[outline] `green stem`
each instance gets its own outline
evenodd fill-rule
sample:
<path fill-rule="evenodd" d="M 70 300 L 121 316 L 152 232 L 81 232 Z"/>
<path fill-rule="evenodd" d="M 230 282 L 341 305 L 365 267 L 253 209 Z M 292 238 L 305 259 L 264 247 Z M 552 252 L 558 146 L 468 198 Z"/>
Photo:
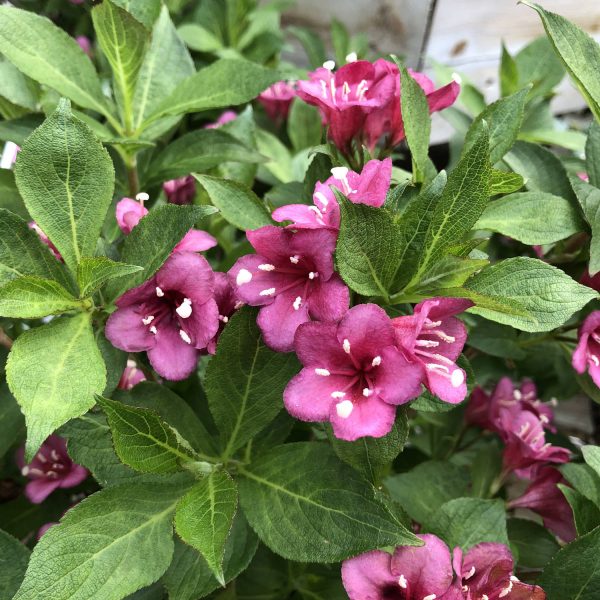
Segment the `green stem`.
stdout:
<path fill-rule="evenodd" d="M 129 187 L 129 191 L 132 198 L 136 198 L 135 197 L 139 191 L 139 181 L 137 167 L 137 159 L 135 155 L 133 155 L 126 161 L 126 165 Z"/>

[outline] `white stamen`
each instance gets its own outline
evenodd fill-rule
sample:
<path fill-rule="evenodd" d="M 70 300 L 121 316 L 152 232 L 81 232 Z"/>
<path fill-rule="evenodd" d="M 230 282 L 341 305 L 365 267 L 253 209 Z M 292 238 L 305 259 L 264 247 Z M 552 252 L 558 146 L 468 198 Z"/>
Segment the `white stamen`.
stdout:
<path fill-rule="evenodd" d="M 462 370 L 457 368 L 452 372 L 450 380 L 451 381 L 451 385 L 456 388 L 460 387 L 464 382 L 465 379 L 464 374 Z"/>
<path fill-rule="evenodd" d="M 324 368 L 315 368 L 315 372 L 317 375 L 324 376 L 328 376 L 330 375 L 330 371 Z"/>
<path fill-rule="evenodd" d="M 436 594 L 431 594 L 429 595 L 424 597 L 423 600 L 436 600 L 437 597 Z"/>
<path fill-rule="evenodd" d="M 401 588 L 406 589 L 407 587 L 407 581 L 404 575 L 402 574 L 401 574 L 398 580 L 398 584 Z"/>
<path fill-rule="evenodd" d="M 259 292 L 259 295 L 262 296 L 269 296 L 274 294 L 276 290 L 274 289 L 276 288 L 269 288 Z"/>
<path fill-rule="evenodd" d="M 345 100 L 347 100 L 350 93 L 350 87 L 347 81 L 344 81 L 343 85 L 342 86 L 342 98 Z"/>
<path fill-rule="evenodd" d="M 250 282 L 252 279 L 252 273 L 246 269 L 241 269 L 238 273 L 236 277 L 236 283 L 238 286 Z"/>
<path fill-rule="evenodd" d="M 47 458 L 43 455 L 41 451 L 37 453 L 35 457 L 36 459 L 43 463 L 47 463 L 48 462 Z M 32 472 L 31 470 L 30 472 Z"/>
<path fill-rule="evenodd" d="M 523 423 L 517 435 L 520 437 L 524 437 L 523 436 L 530 428 L 530 423 L 528 422 L 524 422 L 526 423 Z"/>
<path fill-rule="evenodd" d="M 521 401 L 522 399 L 522 394 L 520 390 L 514 390 L 513 394 L 514 398 L 518 401 Z"/>
<path fill-rule="evenodd" d="M 460 85 L 462 83 L 462 79 L 460 75 L 458 73 L 454 72 L 452 74 L 452 78 L 456 83 Z"/>
<path fill-rule="evenodd" d="M 186 319 L 190 317 L 192 313 L 192 301 L 188 298 L 184 298 L 182 304 L 176 308 L 176 313 L 182 318 Z"/>
<path fill-rule="evenodd" d="M 142 323 L 145 325 L 149 325 L 154 319 L 155 317 L 152 315 L 150 315 L 142 319 Z M 133 366 L 135 366 L 134 364 Z"/>
<path fill-rule="evenodd" d="M 294 300 L 293 305 L 294 310 L 299 310 L 302 304 L 302 298 L 299 296 Z"/>
<path fill-rule="evenodd" d="M 354 407 L 352 402 L 349 400 L 344 400 L 336 404 L 336 411 L 339 417 L 345 419 L 349 417 L 352 412 Z"/>
<path fill-rule="evenodd" d="M 314 195 L 315 198 L 322 203 L 324 207 L 321 211 L 321 212 L 325 212 L 325 207 L 328 205 L 329 201 L 326 197 L 322 192 L 315 192 Z"/>
<path fill-rule="evenodd" d="M 361 80 L 361 81 L 357 87 L 356 92 L 359 100 L 363 100 L 365 94 L 368 89 L 368 85 L 366 80 Z"/>
<path fill-rule="evenodd" d="M 227 322 L 228 324 L 229 318 L 227 316 L 219 315 L 219 320 L 226 324 Z"/>
<path fill-rule="evenodd" d="M 372 365 L 373 367 L 378 366 L 380 365 L 382 360 L 381 357 L 382 356 L 377 355 L 379 356 L 374 357 L 372 361 Z"/>
<path fill-rule="evenodd" d="M 332 168 L 331 169 L 331 173 L 333 177 L 341 181 L 345 180 L 348 174 L 349 170 L 347 167 L 334 167 Z"/>
<path fill-rule="evenodd" d="M 489 597 L 485 594 L 482 595 L 482 600 L 489 600 Z"/>
<path fill-rule="evenodd" d="M 511 591 L 513 587 L 513 584 L 512 579 L 509 583 L 508 587 L 504 588 L 500 593 L 498 597 L 501 598 L 502 598 L 508 595 Z"/>
<path fill-rule="evenodd" d="M 596 366 L 600 366 L 600 361 L 597 356 L 593 354 L 589 354 L 589 358 L 593 361 Z"/>
<path fill-rule="evenodd" d="M 141 192 L 136 195 L 136 200 L 143 203 L 144 202 L 148 200 L 149 200 L 149 194 L 145 192 Z"/>
<path fill-rule="evenodd" d="M 472 566 L 468 573 L 464 576 L 464 579 L 467 580 L 472 577 L 475 573 L 476 571 L 475 566 Z"/>
<path fill-rule="evenodd" d="M 29 471 L 29 474 L 37 476 L 43 476 L 46 474 L 41 469 L 30 467 L 28 473 Z"/>
<path fill-rule="evenodd" d="M 335 399 L 340 399 L 344 397 L 345 397 L 346 393 L 342 391 L 335 391 L 331 393 L 331 397 Z"/>
<path fill-rule="evenodd" d="M 519 582 L 519 580 L 516 576 L 512 575 L 511 574 L 510 580 L 514 582 Z"/>
<path fill-rule="evenodd" d="M 310 280 L 312 280 L 318 277 L 318 272 L 309 272 L 308 276 Z"/>
<path fill-rule="evenodd" d="M 179 334 L 181 338 L 185 343 L 190 344 L 191 344 L 191 339 L 187 333 L 183 329 L 179 329 Z"/>
<path fill-rule="evenodd" d="M 441 320 L 437 321 L 432 321 L 428 319 L 427 318 L 423 326 L 426 329 L 432 329 L 440 326 L 442 322 Z"/>
<path fill-rule="evenodd" d="M 432 340 L 417 339 L 415 342 L 415 346 L 424 347 L 429 348 L 438 347 L 440 343 L 436 341 Z"/>
<path fill-rule="evenodd" d="M 364 397 L 368 397 L 373 394 L 373 392 L 372 390 L 368 388 L 364 388 L 363 391 L 363 395 Z"/>
<path fill-rule="evenodd" d="M 325 99 L 327 99 L 328 93 L 326 82 L 324 80 L 320 80 L 320 82 L 322 89 L 322 97 Z"/>
<path fill-rule="evenodd" d="M 355 62 L 358 60 L 357 53 L 355 52 L 350 52 L 345 58 L 347 63 Z"/>
<path fill-rule="evenodd" d="M 127 367 L 132 368 L 138 367 L 137 366 L 137 362 L 136 364 L 135 360 L 129 359 L 127 361 Z"/>
<path fill-rule="evenodd" d="M 344 339 L 343 342 L 343 350 L 348 354 L 350 354 L 351 348 L 350 342 L 348 339 Z"/>
<path fill-rule="evenodd" d="M 554 397 L 550 399 L 549 404 L 554 407 L 556 407 L 558 404 L 558 402 L 556 398 Z"/>
<path fill-rule="evenodd" d="M 155 335 L 157 334 L 157 328 L 155 326 L 151 326 L 149 329 L 150 332 Z"/>
<path fill-rule="evenodd" d="M 463 585 L 462 587 L 462 591 L 466 593 L 469 589 L 467 585 Z"/>
<path fill-rule="evenodd" d="M 442 341 L 449 343 L 453 343 L 457 340 L 456 339 L 455 337 L 447 334 L 444 331 L 440 330 L 433 330 L 435 331 L 430 332 L 443 340 Z"/>
<path fill-rule="evenodd" d="M 290 262 L 293 264 L 298 264 L 298 263 L 300 259 L 301 258 L 297 255 L 293 255 L 295 256 L 290 256 Z"/>
<path fill-rule="evenodd" d="M 28 466 L 24 466 L 21 470 L 21 472 L 23 476 L 27 476 L 29 472 L 29 468 Z"/>
<path fill-rule="evenodd" d="M 540 417 L 539 417 L 542 423 L 547 424 L 549 423 L 549 419 L 546 415 L 542 414 L 541 413 Z"/>
<path fill-rule="evenodd" d="M 275 266 L 271 264 L 260 264 L 258 267 L 259 270 L 266 271 L 271 271 L 275 270 Z"/>
<path fill-rule="evenodd" d="M 425 366 L 427 370 L 437 372 L 443 375 L 449 376 L 450 370 L 444 365 L 440 365 L 436 363 L 427 363 Z"/>
<path fill-rule="evenodd" d="M 335 68 L 335 61 L 331 60 L 328 60 L 323 63 L 323 67 L 328 70 L 332 72 Z"/>
<path fill-rule="evenodd" d="M 157 297 L 162 297 L 165 295 L 163 290 L 159 287 L 157 286 L 155 289 Z"/>
<path fill-rule="evenodd" d="M 51 452 L 51 457 L 53 461 L 59 461 L 60 459 L 60 457 L 57 451 L 53 449 Z"/>

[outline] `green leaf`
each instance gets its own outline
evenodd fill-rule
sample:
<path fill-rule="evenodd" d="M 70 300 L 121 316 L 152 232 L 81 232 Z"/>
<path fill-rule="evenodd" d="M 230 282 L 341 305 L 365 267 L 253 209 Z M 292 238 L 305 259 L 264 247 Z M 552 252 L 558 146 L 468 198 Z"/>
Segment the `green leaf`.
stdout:
<path fill-rule="evenodd" d="M 0 140 L 5 141 L 12 141 L 18 145 L 22 145 L 31 132 L 43 122 L 43 115 L 37 114 L 29 114 L 21 117 L 3 121 L 0 121 Z"/>
<path fill-rule="evenodd" d="M 0 597 L 7 599 L 13 598 L 20 586 L 26 571 L 29 559 L 30 553 L 29 549 L 19 541 L 0 529 Z"/>
<path fill-rule="evenodd" d="M 511 518 L 507 520 L 507 529 L 510 545 L 516 547 L 518 551 L 518 564 L 523 567 L 535 569 L 541 569 L 548 563 L 560 548 L 553 535 L 545 529 L 542 525 L 530 520 Z"/>
<path fill-rule="evenodd" d="M 596 119 L 600 121 L 600 83 L 594 66 L 600 63 L 600 45 L 589 35 L 567 19 L 557 14 L 547 11 L 539 5 L 524 1 L 522 2 L 537 11 L 541 19 L 547 34 L 552 43 L 556 53 L 560 57 L 573 81 L 576 85 L 590 108 Z"/>
<path fill-rule="evenodd" d="M 269 159 L 259 170 L 258 177 L 273 185 L 281 183 L 287 183 L 301 178 L 301 175 L 295 172 L 295 162 L 303 157 L 307 157 L 308 151 L 301 153 L 295 157 L 292 156 L 288 148 L 280 141 L 278 137 L 263 129 L 259 128 L 256 131 L 256 142 L 258 151 L 263 155 Z"/>
<path fill-rule="evenodd" d="M 473 316 L 475 320 L 475 327 L 470 328 L 468 340 L 469 345 L 489 355 L 504 358 L 511 358 L 517 360 L 521 360 L 526 357 L 526 353 L 518 344 L 517 332 L 511 327 Z"/>
<path fill-rule="evenodd" d="M 600 509 L 592 502 L 579 492 L 563 484 L 558 484 L 559 488 L 567 500 L 572 510 L 578 537 L 591 531 L 595 528 L 600 525 Z"/>
<path fill-rule="evenodd" d="M 585 462 L 594 470 L 600 478 L 600 447 L 591 445 L 587 445 L 582 447 L 582 451 Z"/>
<path fill-rule="evenodd" d="M 561 81 L 566 73 L 561 61 L 556 55 L 550 41 L 545 35 L 532 41 L 519 51 L 515 57 L 519 75 L 519 87 L 534 84 L 529 94 L 529 98 L 548 96 Z"/>
<path fill-rule="evenodd" d="M 236 511 L 238 498 L 237 486 L 231 477 L 224 471 L 215 471 L 196 483 L 178 503 L 175 516 L 175 527 L 182 540 L 199 551 L 207 562 L 211 570 L 221 585 L 225 586 L 225 578 L 223 566 L 225 547 Z"/>
<path fill-rule="evenodd" d="M 419 523 L 427 523 L 445 502 L 467 495 L 469 486 L 469 473 L 464 467 L 460 467 L 446 461 L 428 461 L 418 465 L 408 472 L 394 475 L 386 479 L 385 484 L 392 498 L 402 505 L 411 518 Z"/>
<path fill-rule="evenodd" d="M 6 453 L 17 440 L 25 430 L 23 416 L 16 401 L 8 389 L 6 382 L 0 383 L 0 458 L 4 457 Z"/>
<path fill-rule="evenodd" d="M 182 470 L 181 461 L 187 462 L 197 457 L 187 442 L 167 423 L 154 411 L 146 408 L 131 407 L 119 402 L 97 396 L 98 403 L 105 412 L 112 433 L 115 450 L 121 461 L 136 470 L 145 473 L 173 473 Z"/>
<path fill-rule="evenodd" d="M 205 388 L 211 413 L 220 432 L 224 458 L 228 457 L 268 425 L 283 407 L 282 399 L 283 391 L 289 380 L 299 371 L 299 364 L 293 353 L 276 353 L 265 346 L 256 323 L 256 310 L 246 307 L 237 312 L 230 320 L 220 337 L 216 353 L 206 369 Z"/>
<path fill-rule="evenodd" d="M 133 132 L 133 100 L 137 79 L 144 57 L 149 34 L 145 27 L 125 10 L 115 5 L 109 0 L 105 0 L 92 8 L 91 15 L 95 31 L 99 44 L 111 67 L 115 84 L 115 92 L 124 123 L 126 132 Z"/>
<path fill-rule="evenodd" d="M 28 138 L 18 156 L 15 171 L 18 188 L 32 217 L 57 248 L 68 266 L 74 273 L 81 256 L 93 256 L 105 215 L 111 202 L 114 185 L 114 169 L 109 155 L 86 124 L 72 116 L 68 100 L 61 100 L 56 111 Z"/>
<path fill-rule="evenodd" d="M 129 12 L 135 19 L 141 23 L 148 29 L 152 29 L 153 25 L 157 19 L 161 10 L 161 4 L 160 0 L 112 0 L 113 3 Z"/>
<path fill-rule="evenodd" d="M 174 89 L 172 93 L 159 104 L 147 120 L 152 120 L 165 115 L 177 115 L 233 105 L 239 105 L 254 99 L 258 94 L 282 77 L 278 72 L 248 61 L 237 59 L 220 59 L 184 80 Z"/>
<path fill-rule="evenodd" d="M 193 174 L 199 183 L 204 187 L 212 202 L 219 210 L 224 218 L 230 223 L 243 230 L 254 229 L 267 225 L 272 225 L 273 223 L 266 207 L 253 191 L 238 182 L 209 176 Z"/>
<path fill-rule="evenodd" d="M 40 241 L 39 237 L 28 225 L 26 221 L 6 210 L 0 208 L 0 283 L 4 283 L 13 279 L 29 275 L 58 281 L 64 287 L 70 287 L 71 284 L 62 264 L 54 257 L 47 246 Z"/>
<path fill-rule="evenodd" d="M 188 545 L 176 540 L 173 560 L 163 579 L 170 600 L 196 600 L 208 595 L 220 585 L 202 555 Z M 238 511 L 235 516 L 230 534 L 226 541 L 223 564 L 224 578 L 227 583 L 244 571 L 252 559 L 257 549 L 258 539 L 248 524 L 242 512 Z"/>
<path fill-rule="evenodd" d="M 299 40 L 309 60 L 311 68 L 315 69 L 321 67 L 323 63 L 327 60 L 327 56 L 323 42 L 320 37 L 319 34 L 306 27 L 291 26 L 287 28 L 289 32 Z"/>
<path fill-rule="evenodd" d="M 464 552 L 473 546 L 483 542 L 495 542 L 507 545 L 508 541 L 506 526 L 506 515 L 503 500 L 486 500 L 474 498 L 457 498 L 444 503 L 430 518 L 427 525 L 427 530 L 442 538 L 448 546 L 453 548 L 459 545 Z"/>
<path fill-rule="evenodd" d="M 574 201 L 574 194 L 564 167 L 559 159 L 550 151 L 538 145 L 522 141 L 516 141 L 509 153 L 505 155 L 504 160 L 512 170 L 523 176 L 527 189 L 531 191 L 538 191 L 550 193 Z"/>
<path fill-rule="evenodd" d="M 585 149 L 586 169 L 589 179 L 589 183 L 597 188 L 600 187 L 600 123 L 593 121 L 589 130 Z"/>
<path fill-rule="evenodd" d="M 420 257 L 418 268 L 410 283 L 417 281 L 444 253 L 449 246 L 463 241 L 463 237 L 468 233 L 481 215 L 487 203 L 489 197 L 491 169 L 488 158 L 489 147 L 487 126 L 481 122 L 473 132 L 470 147 L 464 151 L 460 161 L 448 177 L 448 182 L 439 200 L 435 205 L 423 243 L 423 251 Z"/>
<path fill-rule="evenodd" d="M 508 194 L 513 193 L 521 189 L 525 183 L 523 177 L 516 173 L 510 173 L 502 171 L 496 169 L 492 169 L 491 180 L 490 195 L 492 196 L 500 194 Z"/>
<path fill-rule="evenodd" d="M 383 208 L 376 208 L 363 204 L 354 204 L 340 194 L 336 193 L 340 205 L 341 219 L 340 231 L 337 242 L 336 253 L 336 262 L 340 275 L 349 287 L 360 294 L 367 296 L 380 296 L 387 297 L 397 276 L 404 246 L 401 226 L 395 221 L 391 213 Z"/>
<path fill-rule="evenodd" d="M 22 218 L 27 219 L 29 215 L 28 214 L 22 199 L 18 191 L 15 180 L 13 171 L 9 169 L 0 169 L 0 209 L 4 209 L 9 211 Z"/>
<path fill-rule="evenodd" d="M 124 263 L 143 267 L 143 271 L 137 272 L 126 280 L 112 282 L 108 287 L 107 297 L 114 298 L 126 290 L 138 285 L 150 278 L 162 265 L 170 255 L 174 248 L 194 225 L 205 217 L 217 211 L 211 206 L 179 206 L 170 204 L 156 207 L 145 216 L 126 238 L 122 250 L 121 257 Z"/>
<path fill-rule="evenodd" d="M 570 201 L 559 196 L 543 192 L 523 192 L 505 196 L 488 204 L 483 214 L 473 228 L 494 231 L 518 240 L 526 244 L 548 244 L 564 239 L 583 229 L 583 224 L 578 212 Z"/>
<path fill-rule="evenodd" d="M 489 264 L 488 259 L 476 259 L 460 258 L 456 256 L 444 256 L 428 270 L 422 274 L 421 279 L 418 284 L 411 288 L 409 293 L 430 294 L 434 294 L 437 289 L 449 287 L 457 287 L 462 285 L 469 277 Z"/>
<path fill-rule="evenodd" d="M 583 212 L 583 214 L 591 230 L 592 237 L 590 243 L 590 256 L 588 268 L 591 275 L 594 275 L 600 271 L 600 189 L 582 180 L 575 175 L 570 178 L 572 187 Z"/>
<path fill-rule="evenodd" d="M 546 566 L 543 573 L 538 582 L 546 593 L 547 600 L 595 600 L 600 586 L 600 526 L 589 533 L 562 548 Z"/>
<path fill-rule="evenodd" d="M 400 69 L 401 81 L 401 110 L 407 142 L 410 149 L 413 166 L 413 181 L 422 181 L 427 168 L 431 127 L 431 121 L 428 103 L 423 89 L 408 72 L 406 67 L 397 63 Z"/>
<path fill-rule="evenodd" d="M 576 312 L 597 296 L 595 291 L 576 282 L 562 271 L 542 261 L 533 258 L 517 257 L 504 260 L 486 268 L 466 282 L 465 287 L 467 291 L 475 292 L 473 299 L 479 305 L 469 310 L 488 319 L 526 331 L 534 332 L 549 331 L 563 324 Z M 496 308 L 482 306 L 480 302 L 487 297 L 506 306 L 507 312 L 501 312 Z"/>
<path fill-rule="evenodd" d="M 502 97 L 508 96 L 518 90 L 519 74 L 517 64 L 514 59 L 507 50 L 503 41 L 500 68 L 500 88 Z"/>
<path fill-rule="evenodd" d="M 574 463 L 568 463 L 560 467 L 560 471 L 568 482 L 580 493 L 599 507 L 600 507 L 600 477 L 591 466 L 586 464 Z"/>
<path fill-rule="evenodd" d="M 305 103 L 299 98 L 294 98 L 291 107 L 287 121 L 287 132 L 291 142 L 295 151 L 298 152 L 306 148 L 317 146 L 321 143 L 322 131 L 321 119 L 317 108 Z"/>
<path fill-rule="evenodd" d="M 185 23 L 176 30 L 178 34 L 188 47 L 195 51 L 212 53 L 223 48 L 223 43 L 214 34 L 204 27 L 196 23 Z"/>
<path fill-rule="evenodd" d="M 17 9 L 10 6 L 1 6 L 0 11 L 0 52 L 22 72 L 33 79 L 56 90 L 60 94 L 69 98 L 82 107 L 95 110 L 105 115 L 110 114 L 101 89 L 100 81 L 91 61 L 73 38 L 46 18 L 29 11 Z"/>
<path fill-rule="evenodd" d="M 18 337 L 14 343 L 6 365 L 7 380 L 12 393 L 18 402 L 25 416 L 28 434 L 26 446 L 26 459 L 30 460 L 48 436 L 70 419 L 82 415 L 95 404 L 94 394 L 103 391 L 106 381 L 106 368 L 94 339 L 89 313 L 82 313 L 70 318 L 60 318 L 40 327 L 26 331 Z"/>
<path fill-rule="evenodd" d="M 489 145 L 490 161 L 492 165 L 500 161 L 516 140 L 523 118 L 526 98 L 529 88 L 525 88 L 512 95 L 501 99 L 487 106 L 485 110 L 478 115 L 466 136 L 464 153 L 469 151 L 478 134 L 478 124 L 484 121 L 489 125 Z"/>
<path fill-rule="evenodd" d="M 242 470 L 239 482 L 241 505 L 248 520 L 263 542 L 271 549 L 287 559 L 304 562 L 336 562 L 365 551 L 390 545 L 418 545 L 418 540 L 375 499 L 374 490 L 357 472 L 337 459 L 331 450 L 325 444 L 307 442 L 289 444 L 273 449 Z"/>
<path fill-rule="evenodd" d="M 109 280 L 126 276 L 137 272 L 143 270 L 143 267 L 113 261 L 105 257 L 83 257 L 77 267 L 77 279 L 81 297 L 85 297 L 90 295 L 101 287 Z"/>
<path fill-rule="evenodd" d="M 328 435 L 334 451 L 339 458 L 356 469 L 374 484 L 378 479 L 381 470 L 389 465 L 402 451 L 409 435 L 409 424 L 406 410 L 399 409 L 397 413 L 396 420 L 390 433 L 380 438 L 375 438 L 367 436 L 353 442 L 350 442 L 336 438 L 328 428 Z"/>
<path fill-rule="evenodd" d="M 82 301 L 74 297 L 58 283 L 54 281 L 33 276 L 22 276 L 0 286 L 0 317 L 32 319 L 58 314 L 73 310 L 83 310 Z"/>
<path fill-rule="evenodd" d="M 158 579 L 168 567 L 173 554 L 172 521 L 176 503 L 185 489 L 183 485 L 170 482 L 163 484 L 151 484 L 135 483 L 106 489 L 94 494 L 67 512 L 59 525 L 52 528 L 41 538 L 35 548 L 23 583 L 14 600 L 38 600 L 45 597 L 55 600 L 90 600 L 101 597 L 105 600 L 119 600 Z"/>
<path fill-rule="evenodd" d="M 0 95 L 10 102 L 20 107 L 26 108 L 30 111 L 36 111 L 38 102 L 39 87 L 30 79 L 24 75 L 11 63 L 4 59 L 0 58 L 0 79 L 3 83 L 2 89 Z"/>
<path fill-rule="evenodd" d="M 187 175 L 193 172 L 202 172 L 226 162 L 260 163 L 266 160 L 253 149 L 249 148 L 231 135 L 217 129 L 199 129 L 178 138 L 154 158 L 148 169 L 149 176 L 148 185 L 154 184 Z"/>
<path fill-rule="evenodd" d="M 168 96 L 180 82 L 195 73 L 195 68 L 191 56 L 177 33 L 169 15 L 168 7 L 163 6 L 152 30 L 151 40 L 138 75 L 134 98 L 134 109 L 135 113 L 134 128 L 136 132 L 163 99 Z M 134 13 L 136 17 L 148 27 L 152 27 L 140 18 Z M 146 132 L 146 137 L 150 137 L 150 130 Z M 172 122 L 170 117 L 166 122 Z M 145 0 L 143 4 L 149 3 Z"/>

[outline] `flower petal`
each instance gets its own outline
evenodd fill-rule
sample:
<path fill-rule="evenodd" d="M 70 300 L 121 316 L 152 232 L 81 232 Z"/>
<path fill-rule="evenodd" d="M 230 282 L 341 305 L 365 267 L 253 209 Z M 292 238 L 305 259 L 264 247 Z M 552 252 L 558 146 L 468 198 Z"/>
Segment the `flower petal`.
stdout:
<path fill-rule="evenodd" d="M 118 309 L 110 315 L 106 323 L 105 334 L 107 338 L 113 345 L 122 350 L 129 352 L 147 351 L 155 345 L 155 339 L 146 326 L 142 322 L 143 316 L 138 313 L 136 307 L 132 306 Z"/>
<path fill-rule="evenodd" d="M 349 289 L 338 275 L 335 272 L 332 277 L 327 281 L 320 281 L 312 287 L 308 302 L 310 315 L 314 319 L 320 321 L 339 321 L 349 309 L 350 296 Z"/>
<path fill-rule="evenodd" d="M 353 397 L 349 394 L 342 401 L 352 402 L 352 410 L 348 416 L 346 412 L 339 413 L 337 403 L 332 405 L 330 409 L 330 418 L 335 436 L 340 439 L 351 441 L 367 436 L 376 437 L 382 437 L 391 431 L 396 416 L 396 407 L 385 402 L 375 394 L 368 397 L 363 396 Z"/>
<path fill-rule="evenodd" d="M 381 550 L 374 550 L 344 561 L 341 570 L 342 582 L 350 600 L 385 600 L 384 591 L 386 587 L 398 586 L 398 581 L 392 574 L 390 570 L 391 555 Z"/>
<path fill-rule="evenodd" d="M 170 380 L 179 380 L 184 379 L 190 375 L 195 369 L 197 365 L 198 355 L 198 350 L 191 345 L 184 342 L 180 335 L 176 327 L 167 326 L 159 329 L 155 335 L 156 341 L 155 346 L 147 352 L 150 362 L 152 366 L 158 374 Z"/>

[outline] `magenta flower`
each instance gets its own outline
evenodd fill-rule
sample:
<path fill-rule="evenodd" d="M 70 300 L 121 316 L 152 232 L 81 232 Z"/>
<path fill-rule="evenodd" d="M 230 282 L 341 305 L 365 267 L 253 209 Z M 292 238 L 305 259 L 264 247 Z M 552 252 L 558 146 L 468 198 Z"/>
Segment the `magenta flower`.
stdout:
<path fill-rule="evenodd" d="M 572 366 L 578 373 L 582 374 L 587 370 L 596 386 L 600 387 L 600 311 L 596 310 L 589 314 L 584 321 L 579 331 L 579 341 L 572 357 Z"/>
<path fill-rule="evenodd" d="M 317 182 L 313 196 L 313 205 L 299 204 L 283 206 L 273 211 L 272 217 L 276 222 L 293 221 L 293 229 L 310 228 L 320 228 L 327 227 L 338 231 L 340 224 L 340 209 L 331 186 L 340 190 L 351 201 L 356 204 L 365 204 L 375 207 L 380 207 L 384 204 L 391 180 L 392 160 L 388 158 L 382 161 L 374 160 L 367 162 L 360 174 L 343 167 L 334 167 L 331 171 L 333 175 L 323 183 Z"/>
<path fill-rule="evenodd" d="M 133 360 L 129 359 L 117 386 L 120 389 L 129 390 L 139 383 L 146 380 L 146 378 L 142 370 L 137 367 L 137 363 Z"/>
<path fill-rule="evenodd" d="M 77 36 L 75 39 L 77 43 L 80 47 L 85 53 L 86 54 L 91 57 L 92 53 L 91 49 L 92 51 L 91 43 L 88 37 L 84 36 Z"/>
<path fill-rule="evenodd" d="M 173 204 L 182 205 L 191 204 L 196 193 L 195 180 L 192 175 L 191 175 L 167 181 L 163 183 L 163 189 L 167 197 L 168 202 Z"/>
<path fill-rule="evenodd" d="M 553 532 L 565 542 L 569 542 L 576 538 L 576 532 L 572 510 L 564 495 L 558 487 L 557 483 L 568 484 L 557 469 L 547 466 L 537 470 L 534 478 L 522 496 L 511 501 L 507 506 L 512 509 L 521 508 L 532 510 L 541 516 L 545 527 Z"/>
<path fill-rule="evenodd" d="M 144 207 L 143 203 L 146 198 L 140 195 L 142 199 L 137 201 L 125 197 L 116 204 L 116 217 L 119 227 L 124 234 L 128 235 L 144 216 L 148 214 L 148 209 Z M 173 252 L 199 252 L 207 250 L 217 245 L 217 241 L 213 236 L 202 230 L 190 229 L 181 241 L 174 247 Z"/>
<path fill-rule="evenodd" d="M 236 119 L 238 115 L 234 111 L 226 110 L 219 116 L 215 122 L 209 123 L 203 127 L 211 129 L 218 128 L 223 125 L 227 123 Z"/>
<path fill-rule="evenodd" d="M 464 600 L 545 600 L 546 596 L 542 588 L 520 582 L 513 574 L 514 563 L 512 555 L 508 547 L 499 543 L 480 543 L 469 550 L 464 557 L 460 548 L 455 548 L 453 554 L 453 565 L 457 575 L 456 586 L 460 585 Z"/>
<path fill-rule="evenodd" d="M 295 331 L 299 325 L 311 320 L 326 321 L 338 321 L 349 307 L 349 291 L 341 279 L 334 271 L 333 255 L 336 241 L 336 232 L 325 230 L 301 230 L 295 231 L 272 226 L 266 226 L 246 233 L 257 254 L 242 256 L 228 273 L 236 285 L 236 293 L 239 300 L 253 306 L 262 306 L 257 321 L 267 345 L 277 351 L 287 352 L 293 349 Z"/>
<path fill-rule="evenodd" d="M 441 298 L 434 298 L 417 304 L 412 315 L 399 317 L 392 320 L 398 345 L 411 361 L 422 364 L 425 374 L 425 383 L 428 389 L 442 400 L 451 403 L 458 403 L 465 399 L 467 392 L 465 371 L 456 365 L 456 360 L 459 356 L 465 343 L 467 334 L 465 325 L 454 316 L 472 306 L 472 302 L 463 299 Z"/>
<path fill-rule="evenodd" d="M 589 287 L 597 291 L 600 291 L 600 271 L 593 276 L 591 276 L 588 269 L 586 268 L 579 281 L 580 283 Z"/>
<path fill-rule="evenodd" d="M 219 314 L 218 318 L 220 322 L 218 331 L 208 344 L 207 349 L 207 353 L 214 354 L 216 351 L 216 346 L 220 335 L 233 313 L 244 304 L 237 299 L 236 290 L 230 279 L 225 273 L 215 272 L 214 275 L 215 278 L 214 283 L 215 286 L 214 297 L 218 307 Z"/>
<path fill-rule="evenodd" d="M 151 364 L 157 373 L 169 380 L 180 380 L 190 375 L 196 367 L 199 350 L 205 349 L 219 328 L 219 312 L 214 297 L 214 273 L 204 256 L 187 252 L 179 252 L 171 255 L 155 275 L 143 284 L 126 292 L 116 302 L 118 309 L 110 315 L 106 325 L 106 336 L 113 345 L 128 352 L 146 351 Z"/>
<path fill-rule="evenodd" d="M 29 465 L 24 463 L 24 448 L 17 450 L 17 463 L 23 475 L 30 480 L 25 487 L 25 495 L 32 503 L 40 504 L 54 491 L 59 488 L 72 488 L 83 482 L 88 477 L 88 471 L 83 467 L 74 463 L 68 454 L 65 440 L 57 435 L 51 435 L 43 444 Z"/>
<path fill-rule="evenodd" d="M 396 405 L 404 404 L 420 394 L 423 374 L 419 363 L 410 364 L 395 346 L 394 331 L 391 321 L 383 309 L 373 304 L 363 304 L 351 308 L 338 323 L 306 323 L 298 328 L 295 338 L 295 350 L 304 368 L 288 384 L 284 392 L 284 403 L 289 413 L 303 421 L 330 421 L 337 438 L 351 441 L 365 436 L 380 437 L 386 435 L 391 429 L 395 419 Z"/>
<path fill-rule="evenodd" d="M 44 244 L 49 248 L 51 252 L 58 261 L 64 262 L 62 256 L 56 247 L 48 237 L 34 221 L 28 223 L 29 228 L 35 231 L 42 242 Z"/>
<path fill-rule="evenodd" d="M 296 95 L 295 86 L 285 81 L 281 81 L 274 84 L 261 93 L 258 97 L 259 102 L 261 103 L 270 119 L 277 123 L 284 121 L 287 117 L 293 100 Z"/>

